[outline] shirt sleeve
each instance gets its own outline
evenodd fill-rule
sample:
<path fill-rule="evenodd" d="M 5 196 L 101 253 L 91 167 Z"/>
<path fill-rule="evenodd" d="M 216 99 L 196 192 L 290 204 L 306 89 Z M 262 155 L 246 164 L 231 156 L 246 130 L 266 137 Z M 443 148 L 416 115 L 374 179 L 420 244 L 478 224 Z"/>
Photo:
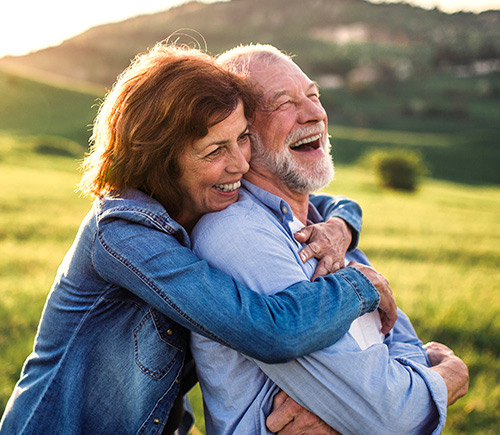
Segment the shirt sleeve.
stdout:
<path fill-rule="evenodd" d="M 304 407 L 317 415 L 329 425 L 345 435 L 367 433 L 367 427 L 370 434 L 438 434 L 442 432 L 446 419 L 447 390 L 444 381 L 439 374 L 407 358 L 401 357 L 391 358 L 386 345 L 373 345 L 363 351 L 357 349 L 352 337 L 346 335 L 334 345 L 326 349 L 284 364 L 271 365 L 256 361 L 260 368 L 283 390 Z"/>
<path fill-rule="evenodd" d="M 378 304 L 379 295 L 363 275 L 353 270 L 347 270 L 342 274 L 319 279 L 312 283 L 303 281 L 275 295 L 259 295 L 198 258 L 172 235 L 153 227 L 149 227 L 127 219 L 114 216 L 100 221 L 92 255 L 97 273 L 109 283 L 127 289 L 183 326 L 250 356 L 269 362 L 284 362 L 328 345 L 337 340 L 345 331 L 345 323 L 365 312 L 373 311 Z"/>
<path fill-rule="evenodd" d="M 407 358 L 392 358 L 386 345 L 374 345 L 362 351 L 350 334 L 346 334 L 332 346 L 288 363 L 271 365 L 255 361 L 267 376 L 299 403 L 316 414 L 331 426 L 344 434 L 365 433 L 368 427 L 373 434 L 429 433 L 442 431 L 446 417 L 447 390 L 443 380 L 438 374 Z M 205 231 L 196 234 L 195 252 L 212 264 L 231 274 L 254 290 L 261 293 L 273 293 L 299 280 L 307 279 L 307 273 L 297 260 L 293 247 L 283 242 L 294 243 L 276 230 L 268 228 L 258 218 L 247 220 L 239 216 L 245 223 L 244 228 L 239 224 L 239 231 L 234 231 L 236 224 L 229 219 L 210 220 L 205 226 Z"/>
<path fill-rule="evenodd" d="M 317 209 L 325 221 L 332 217 L 338 217 L 342 219 L 350 226 L 352 234 L 352 240 L 348 250 L 350 251 L 356 248 L 359 242 L 362 224 L 362 209 L 356 202 L 343 196 L 333 196 L 326 194 L 309 195 L 310 201 Z"/>

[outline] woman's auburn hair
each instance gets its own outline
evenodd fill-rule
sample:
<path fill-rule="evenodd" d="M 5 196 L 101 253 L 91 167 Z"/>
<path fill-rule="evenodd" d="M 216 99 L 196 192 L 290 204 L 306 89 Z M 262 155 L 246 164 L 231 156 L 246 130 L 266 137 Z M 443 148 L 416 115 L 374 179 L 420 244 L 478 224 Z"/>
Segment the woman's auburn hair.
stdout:
<path fill-rule="evenodd" d="M 183 192 L 179 190 L 178 181 L 183 169 L 179 165 L 179 155 L 195 140 L 206 136 L 210 127 L 224 120 L 235 110 L 239 102 L 243 103 L 245 117 L 252 119 L 256 104 L 256 96 L 244 77 L 236 75 L 216 63 L 213 57 L 196 49 L 160 43 L 148 52 L 137 56 L 126 70 L 120 75 L 101 105 L 94 124 L 90 151 L 82 163 L 83 174 L 79 187 L 84 195 L 95 197 L 129 188 L 136 188 L 158 200 L 174 218 L 179 217 L 182 209 Z"/>

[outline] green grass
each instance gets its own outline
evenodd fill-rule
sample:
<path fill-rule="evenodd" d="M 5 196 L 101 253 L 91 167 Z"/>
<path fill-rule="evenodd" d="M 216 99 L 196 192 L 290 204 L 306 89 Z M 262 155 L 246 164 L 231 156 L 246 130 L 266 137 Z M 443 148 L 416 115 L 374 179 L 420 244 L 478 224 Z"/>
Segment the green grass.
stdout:
<path fill-rule="evenodd" d="M 500 209 L 500 189 L 495 186 L 470 186 L 426 179 L 414 195 L 381 190 L 375 185 L 374 176 L 359 166 L 340 166 L 330 190 L 358 199 L 364 210 L 364 226 L 361 245 L 377 268 L 389 279 L 399 305 L 409 314 L 424 341 L 433 340 L 445 342 L 470 366 L 471 385 L 469 394 L 450 408 L 446 434 L 494 434 L 500 417 L 500 377 L 498 371 L 500 364 L 500 273 L 497 268 L 500 261 L 500 230 L 498 224 Z M 22 363 L 29 352 L 43 304 L 59 263 L 70 245 L 80 222 L 90 205 L 89 201 L 78 197 L 74 190 L 78 179 L 76 158 L 35 153 L 37 139 L 3 134 L 0 138 L 0 150 L 9 146 L 10 152 L 0 158 L 0 340 L 0 410 L 2 410 L 20 371 Z M 190 395 L 197 418 L 197 428 L 204 434 L 201 394 L 197 387 Z"/>
<path fill-rule="evenodd" d="M 440 341 L 450 346 L 469 365 L 471 378 L 469 394 L 449 409 L 446 434 L 478 433 L 484 434 L 497 432 L 500 415 L 499 407 L 500 403 L 500 306 L 500 228 L 497 221 L 500 211 L 500 189 L 496 187 L 475 187 L 426 179 L 417 194 L 408 194 L 379 190 L 375 185 L 374 176 L 358 168 L 340 168 L 337 172 L 337 180 L 331 185 L 331 191 L 344 194 L 357 199 L 364 209 L 364 224 L 361 245 L 376 268 L 388 278 L 399 305 L 411 318 L 423 341 Z"/>
<path fill-rule="evenodd" d="M 388 277 L 399 304 L 411 317 L 422 339 L 442 341 L 455 350 L 469 365 L 471 376 L 470 393 L 450 409 L 446 434 L 494 434 L 500 420 L 500 273 L 498 269 L 500 253 L 500 196 L 498 163 L 500 159 L 500 134 L 497 123 L 500 106 L 500 76 L 492 75 L 487 77 L 455 79 L 445 76 L 397 84 L 390 89 L 370 88 L 358 94 L 345 89 L 324 92 L 322 98 L 329 110 L 337 172 L 331 191 L 357 199 L 365 212 L 361 245 L 377 268 Z M 98 94 L 57 87 L 0 72 L 0 269 L 0 413 L 4 407 L 24 361 L 31 348 L 39 317 L 57 268 L 90 204 L 74 192 L 79 177 L 77 169 L 89 136 L 88 127 L 95 115 Z M 405 148 L 421 152 L 433 178 L 426 179 L 414 195 L 378 189 L 373 175 L 359 164 L 360 159 L 369 149 L 380 148 Z M 444 108 L 462 106 L 469 115 L 463 120 L 444 116 L 404 115 L 405 107 Z M 201 393 L 197 387 L 190 395 L 197 418 L 197 428 L 204 433 Z"/>

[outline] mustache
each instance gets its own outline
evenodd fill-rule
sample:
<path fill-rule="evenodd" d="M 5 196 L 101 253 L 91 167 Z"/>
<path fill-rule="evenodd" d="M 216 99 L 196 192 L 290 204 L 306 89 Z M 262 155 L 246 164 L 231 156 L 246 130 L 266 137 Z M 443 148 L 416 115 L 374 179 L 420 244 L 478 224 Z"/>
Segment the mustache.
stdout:
<path fill-rule="evenodd" d="M 285 146 L 288 147 L 294 143 L 308 136 L 319 134 L 325 134 L 325 122 L 321 121 L 316 124 L 311 126 L 303 127 L 291 133 L 286 137 L 285 142 Z"/>

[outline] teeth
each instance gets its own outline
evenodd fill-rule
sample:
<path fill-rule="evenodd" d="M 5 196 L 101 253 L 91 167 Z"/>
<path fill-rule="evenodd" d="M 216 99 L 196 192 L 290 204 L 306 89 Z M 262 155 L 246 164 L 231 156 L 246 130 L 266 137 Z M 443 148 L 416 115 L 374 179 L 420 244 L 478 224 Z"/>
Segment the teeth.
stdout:
<path fill-rule="evenodd" d="M 227 184 L 222 184 L 212 186 L 216 189 L 216 190 L 224 192 L 230 192 L 235 190 L 241 186 L 241 182 L 237 181 L 239 182 Z"/>
<path fill-rule="evenodd" d="M 302 139 L 298 141 L 291 145 L 291 148 L 295 148 L 303 144 L 312 142 L 321 138 L 323 135 L 324 134 L 320 133 L 316 135 L 311 137 Z"/>

